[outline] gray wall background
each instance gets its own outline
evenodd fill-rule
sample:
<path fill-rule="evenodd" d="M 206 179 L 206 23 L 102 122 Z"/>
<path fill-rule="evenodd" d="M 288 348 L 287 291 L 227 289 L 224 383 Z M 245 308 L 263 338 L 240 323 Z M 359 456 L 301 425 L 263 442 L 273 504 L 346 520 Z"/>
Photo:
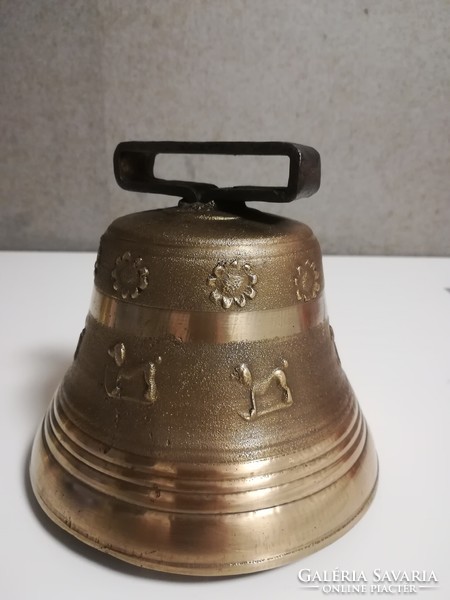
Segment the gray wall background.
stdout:
<path fill-rule="evenodd" d="M 1 94 L 0 247 L 4 249 L 95 249 L 101 234 L 113 218 L 128 212 L 170 204 L 174 201 L 127 193 L 116 187 L 112 172 L 112 155 L 117 142 L 128 139 L 245 140 L 288 140 L 315 146 L 322 155 L 323 178 L 320 192 L 310 199 L 264 208 L 306 222 L 314 229 L 326 253 L 357 254 L 450 255 L 450 2 L 446 0 L 125 0 L 0 0 Z M 177 177 L 213 177 L 217 183 L 277 183 L 284 174 L 280 161 L 238 163 L 214 161 L 173 160 L 167 174 Z"/>

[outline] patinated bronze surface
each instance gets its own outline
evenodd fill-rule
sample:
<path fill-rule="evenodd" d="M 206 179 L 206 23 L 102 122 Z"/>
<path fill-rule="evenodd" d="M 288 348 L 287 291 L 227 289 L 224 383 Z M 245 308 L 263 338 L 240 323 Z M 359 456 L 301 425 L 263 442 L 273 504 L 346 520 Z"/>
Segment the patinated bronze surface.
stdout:
<path fill-rule="evenodd" d="M 313 193 L 319 186 L 319 157 L 313 149 L 289 144 L 191 144 L 134 142 L 119 145 L 115 157 L 115 174 L 122 188 L 182 195 L 184 199 L 178 207 L 129 215 L 115 220 L 102 237 L 95 267 L 95 284 L 90 310 L 75 352 L 74 362 L 57 391 L 34 444 L 31 468 L 32 487 L 44 511 L 59 525 L 86 543 L 134 564 L 163 571 L 196 575 L 229 575 L 273 568 L 309 553 L 340 537 L 363 514 L 373 495 L 377 478 L 377 458 L 367 427 L 349 383 L 341 367 L 325 305 L 322 260 L 318 242 L 307 225 L 247 208 L 244 199 L 288 200 Z M 208 184 L 157 180 L 153 174 L 154 157 L 160 152 L 209 152 L 223 153 L 286 154 L 292 160 L 287 188 L 232 188 L 221 191 Z"/>

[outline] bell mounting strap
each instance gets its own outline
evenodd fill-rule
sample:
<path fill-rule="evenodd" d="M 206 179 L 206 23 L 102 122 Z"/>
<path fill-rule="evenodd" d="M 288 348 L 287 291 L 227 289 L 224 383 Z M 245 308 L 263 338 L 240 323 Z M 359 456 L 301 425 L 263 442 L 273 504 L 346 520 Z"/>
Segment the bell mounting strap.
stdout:
<path fill-rule="evenodd" d="M 320 187 L 320 157 L 317 151 L 310 147 L 288 142 L 176 142 L 172 141 L 154 142 L 145 142 L 132 141 L 120 143 L 114 152 L 114 172 L 118 185 L 125 190 L 177 196 L 189 201 L 207 202 L 211 200 L 283 202 L 289 202 L 297 198 L 312 196 Z M 243 186 L 221 188 L 209 183 L 175 180 L 166 180 L 155 177 L 154 164 L 157 154 L 205 154 L 226 155 L 287 156 L 290 161 L 287 187 Z"/>

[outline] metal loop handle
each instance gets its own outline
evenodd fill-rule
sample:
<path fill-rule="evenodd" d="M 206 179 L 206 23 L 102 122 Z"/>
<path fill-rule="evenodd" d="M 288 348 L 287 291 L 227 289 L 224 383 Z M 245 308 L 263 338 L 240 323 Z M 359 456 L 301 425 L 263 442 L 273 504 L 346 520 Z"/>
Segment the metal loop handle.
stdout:
<path fill-rule="evenodd" d="M 320 187 L 320 157 L 317 151 L 311 147 L 287 142 L 176 142 L 172 141 L 154 142 L 145 142 L 131 141 L 119 143 L 114 154 L 114 172 L 118 185 L 125 190 L 178 196 L 186 200 L 206 202 L 212 200 L 283 202 L 289 202 L 297 198 L 312 196 Z M 221 188 L 209 183 L 175 180 L 158 179 L 154 174 L 154 165 L 157 154 L 191 154 L 287 156 L 290 161 L 287 187 L 243 186 Z"/>

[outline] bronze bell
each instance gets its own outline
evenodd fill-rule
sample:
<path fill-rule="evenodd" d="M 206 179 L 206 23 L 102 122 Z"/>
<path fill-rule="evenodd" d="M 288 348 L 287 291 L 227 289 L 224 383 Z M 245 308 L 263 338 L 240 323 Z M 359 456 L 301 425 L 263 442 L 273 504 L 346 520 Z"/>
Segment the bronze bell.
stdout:
<path fill-rule="evenodd" d="M 274 568 L 321 548 L 342 535 L 362 516 L 374 494 L 378 470 L 376 453 L 364 419 L 341 365 L 326 311 L 320 246 L 309 227 L 301 223 L 248 208 L 244 202 L 255 200 L 285 202 L 315 193 L 320 183 L 320 157 L 313 148 L 289 143 L 214 143 L 132 142 L 118 144 L 114 158 L 115 177 L 123 189 L 181 196 L 178 207 L 136 213 L 115 220 L 101 238 L 95 269 L 95 284 L 90 310 L 70 367 L 56 393 L 33 446 L 31 465 L 32 488 L 43 510 L 58 525 L 87 544 L 138 566 L 169 572 L 196 575 L 230 575 Z M 162 180 L 154 177 L 155 156 L 159 154 L 284 155 L 290 159 L 288 186 L 218 188 L 210 184 Z"/>

